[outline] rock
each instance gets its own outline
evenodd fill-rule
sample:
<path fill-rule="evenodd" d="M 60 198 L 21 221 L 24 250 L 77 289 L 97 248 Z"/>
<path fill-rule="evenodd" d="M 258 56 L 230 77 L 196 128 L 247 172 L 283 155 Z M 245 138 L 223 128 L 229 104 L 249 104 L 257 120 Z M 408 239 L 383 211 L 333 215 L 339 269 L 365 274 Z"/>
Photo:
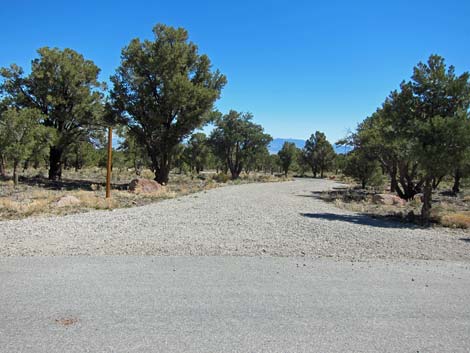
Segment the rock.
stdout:
<path fill-rule="evenodd" d="M 163 186 L 153 180 L 146 179 L 142 178 L 138 178 L 133 180 L 132 180 L 129 185 L 129 189 L 131 192 L 138 193 L 153 193 L 159 191 L 162 187 Z"/>
<path fill-rule="evenodd" d="M 415 200 L 419 200 L 419 201 L 423 202 L 424 196 L 424 194 L 423 193 L 419 193 L 415 195 L 414 198 Z"/>
<path fill-rule="evenodd" d="M 82 202 L 79 199 L 74 196 L 68 195 L 66 195 L 57 200 L 56 205 L 56 207 L 62 208 L 63 207 L 67 207 L 77 205 L 78 205 Z"/>
<path fill-rule="evenodd" d="M 374 203 L 378 204 L 387 205 L 398 205 L 402 206 L 405 205 L 406 201 L 395 195 L 389 194 L 375 194 L 372 199 Z"/>

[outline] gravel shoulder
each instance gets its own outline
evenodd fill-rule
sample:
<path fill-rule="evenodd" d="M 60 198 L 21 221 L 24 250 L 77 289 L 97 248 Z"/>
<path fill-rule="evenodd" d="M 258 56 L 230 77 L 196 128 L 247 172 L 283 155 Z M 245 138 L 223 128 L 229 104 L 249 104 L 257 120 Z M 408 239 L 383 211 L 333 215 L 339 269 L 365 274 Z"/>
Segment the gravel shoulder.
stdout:
<path fill-rule="evenodd" d="M 0 256 L 142 255 L 257 256 L 283 256 L 327 257 L 346 260 L 370 260 L 374 259 L 470 261 L 470 232 L 439 228 L 425 229 L 391 221 L 378 220 L 337 208 L 314 197 L 312 192 L 329 189 L 338 185 L 328 180 L 300 179 L 290 182 L 240 185 L 221 188 L 140 207 L 110 211 L 99 211 L 60 217 L 30 218 L 25 220 L 0 222 Z"/>

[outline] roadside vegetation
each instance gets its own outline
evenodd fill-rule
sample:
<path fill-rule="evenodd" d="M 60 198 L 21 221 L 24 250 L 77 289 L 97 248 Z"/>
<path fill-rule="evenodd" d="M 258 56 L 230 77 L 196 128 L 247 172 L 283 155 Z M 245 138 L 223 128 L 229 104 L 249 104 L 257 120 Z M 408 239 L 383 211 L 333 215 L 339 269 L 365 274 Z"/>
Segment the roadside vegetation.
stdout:
<path fill-rule="evenodd" d="M 466 228 L 470 226 L 469 194 L 470 160 L 470 85 L 468 73 L 457 75 L 453 66 L 447 67 L 443 58 L 435 55 L 415 67 L 410 80 L 401 82 L 399 90 L 393 90 L 379 109 L 336 145 L 349 146 L 350 152 L 338 155 L 322 131 L 314 131 L 301 149 L 287 141 L 278 154 L 270 154 L 268 147 L 272 139 L 251 113 L 232 110 L 224 114 L 215 109 L 215 104 L 228 80 L 190 40 L 186 30 L 158 24 L 154 27 L 152 40 L 134 39 L 123 48 L 120 63 L 108 86 L 99 80 L 100 69 L 91 61 L 72 49 L 40 48 L 27 71 L 15 64 L 0 70 L 0 219 L 18 218 L 39 214 L 60 214 L 92 209 L 105 209 L 138 205 L 212 188 L 217 186 L 243 182 L 288 180 L 291 176 L 335 179 L 350 182 L 347 188 L 317 195 L 324 199 L 353 210 L 379 216 L 391 216 L 425 225 L 439 223 L 446 226 Z M 103 184 L 106 161 L 105 137 L 109 126 L 118 134 L 113 155 L 113 200 L 104 200 Z M 202 129 L 210 124 L 214 128 L 207 136 Z M 141 182 L 138 191 L 132 189 Z"/>
<path fill-rule="evenodd" d="M 153 190 L 130 190 L 130 181 L 135 178 L 134 170 L 116 170 L 112 179 L 113 193 L 111 199 L 105 199 L 105 178 L 106 170 L 98 167 L 87 167 L 76 171 L 72 169 L 64 169 L 62 181 L 48 181 L 46 169 L 28 169 L 21 178 L 19 184 L 15 185 L 12 179 L 6 178 L 0 181 L 0 220 L 19 219 L 31 216 L 48 215 L 63 215 L 84 212 L 92 210 L 110 210 L 121 208 L 140 206 L 159 201 L 206 191 L 214 188 L 226 186 L 257 182 L 278 182 L 292 180 L 279 174 L 275 176 L 270 174 L 258 173 L 243 174 L 236 180 L 231 180 L 230 176 L 212 171 L 205 171 L 198 174 L 192 173 L 180 174 L 176 172 L 170 174 L 170 183 Z M 146 180 L 152 175 L 152 171 L 148 169 L 141 170 L 141 176 Z"/>

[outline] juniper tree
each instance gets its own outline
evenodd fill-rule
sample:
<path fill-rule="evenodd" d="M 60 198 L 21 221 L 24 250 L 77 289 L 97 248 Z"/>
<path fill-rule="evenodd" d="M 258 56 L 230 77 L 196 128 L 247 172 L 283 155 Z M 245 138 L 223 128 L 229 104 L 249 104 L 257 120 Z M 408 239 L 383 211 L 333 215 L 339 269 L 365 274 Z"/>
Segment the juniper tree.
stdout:
<path fill-rule="evenodd" d="M 42 124 L 47 127 L 55 129 L 57 137 L 50 147 L 49 158 L 49 179 L 56 180 L 61 179 L 64 153 L 69 145 L 79 140 L 84 136 L 90 138 L 100 127 L 102 115 L 102 90 L 106 87 L 98 81 L 99 68 L 91 61 L 86 59 L 80 54 L 71 49 L 61 49 L 44 47 L 38 50 L 39 57 L 32 61 L 30 75 L 25 75 L 23 69 L 14 64 L 7 68 L 1 68 L 0 74 L 4 79 L 0 89 L 5 96 L 8 104 L 20 108 L 30 108 L 39 110 L 43 115 Z"/>
<path fill-rule="evenodd" d="M 278 154 L 280 161 L 281 166 L 284 172 L 285 176 L 287 176 L 289 170 L 295 162 L 296 160 L 297 148 L 294 143 L 284 142 L 282 149 L 278 152 Z"/>
<path fill-rule="evenodd" d="M 335 153 L 332 145 L 328 142 L 324 133 L 317 131 L 306 141 L 303 151 L 304 159 L 310 165 L 314 178 L 319 172 L 321 177 L 322 179 L 325 171 L 331 166 L 335 156 Z"/>
<path fill-rule="evenodd" d="M 153 29 L 154 39 L 142 41 L 134 38 L 122 51 L 120 66 L 111 80 L 114 86 L 110 95 L 115 111 L 119 113 L 121 121 L 145 148 L 149 156 L 156 181 L 167 184 L 172 161 L 178 145 L 196 129 L 200 127 L 208 121 L 208 115 L 226 82 L 226 78 L 217 70 L 212 72 L 209 57 L 198 54 L 198 47 L 192 42 L 188 41 L 188 32 L 184 29 L 157 24 Z"/>
<path fill-rule="evenodd" d="M 265 149 L 272 139 L 269 135 L 264 133 L 264 129 L 259 125 L 252 122 L 253 115 L 249 113 L 242 113 L 232 110 L 227 114 L 218 118 L 215 123 L 215 127 L 210 136 L 210 141 L 215 155 L 225 162 L 231 173 L 232 179 L 237 179 L 248 161 L 261 150 Z"/>
<path fill-rule="evenodd" d="M 41 114 L 38 110 L 27 108 L 22 109 L 10 108 L 3 112 L 0 119 L 0 138 L 1 148 L 4 154 L 12 161 L 13 167 L 13 175 L 14 185 L 18 184 L 18 168 L 21 162 L 27 160 L 33 152 L 35 147 L 45 140 L 53 138 L 49 130 L 40 124 Z"/>
<path fill-rule="evenodd" d="M 348 154 L 345 158 L 345 162 L 343 167 L 343 171 L 344 175 L 351 177 L 361 183 L 362 189 L 365 189 L 370 182 L 375 179 L 380 178 L 380 172 L 379 163 L 373 158 L 369 155 L 363 151 L 359 149 L 355 149 Z"/>
<path fill-rule="evenodd" d="M 205 134 L 201 132 L 192 135 L 188 141 L 185 151 L 187 158 L 188 164 L 190 165 L 191 169 L 195 169 L 198 174 L 203 170 L 207 163 L 210 151 L 209 150 L 208 142 Z"/>
<path fill-rule="evenodd" d="M 360 125 L 356 134 L 352 135 L 352 144 L 357 148 L 361 148 L 377 159 L 389 174 L 391 179 L 391 190 L 406 200 L 412 199 L 417 193 L 423 192 L 423 204 L 421 215 L 424 222 L 428 222 L 430 217 L 433 184 L 435 187 L 441 178 L 452 173 L 463 164 L 467 157 L 470 143 L 470 120 L 469 116 L 470 100 L 470 85 L 468 72 L 457 76 L 453 66 L 447 67 L 443 58 L 433 54 L 426 63 L 419 63 L 414 69 L 411 81 L 402 83 L 399 90 L 392 92 L 380 109 Z"/>

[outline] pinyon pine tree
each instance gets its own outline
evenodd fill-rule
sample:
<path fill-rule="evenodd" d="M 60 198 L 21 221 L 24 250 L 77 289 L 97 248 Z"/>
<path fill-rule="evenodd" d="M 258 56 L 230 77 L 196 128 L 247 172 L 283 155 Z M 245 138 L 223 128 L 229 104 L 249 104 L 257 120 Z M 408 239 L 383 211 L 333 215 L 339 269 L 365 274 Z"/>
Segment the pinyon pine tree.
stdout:
<path fill-rule="evenodd" d="M 128 130 L 147 151 L 155 176 L 155 180 L 160 183 L 167 183 L 172 163 L 179 144 L 195 130 L 205 124 L 209 119 L 209 114 L 222 89 L 226 83 L 226 78 L 217 70 L 211 72 L 211 64 L 208 56 L 199 54 L 197 46 L 188 40 L 188 32 L 182 28 L 175 28 L 159 24 L 153 28 L 154 41 L 134 39 L 123 50 L 121 56 L 121 64 L 111 79 L 114 86 L 111 95 L 114 110 L 120 117 L 120 121 L 127 126 Z"/>

